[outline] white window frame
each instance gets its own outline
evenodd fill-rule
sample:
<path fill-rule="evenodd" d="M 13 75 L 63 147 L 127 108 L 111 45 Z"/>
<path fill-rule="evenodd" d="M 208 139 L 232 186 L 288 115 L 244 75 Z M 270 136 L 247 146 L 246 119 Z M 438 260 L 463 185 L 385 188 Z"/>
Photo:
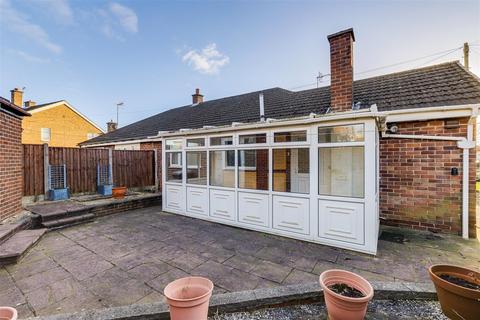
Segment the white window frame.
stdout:
<path fill-rule="evenodd" d="M 220 149 L 233 148 L 236 146 L 236 142 L 235 135 L 232 133 L 229 133 L 225 134 L 220 134 L 212 135 L 208 136 L 208 147 L 211 149 Z M 231 137 L 232 139 L 232 144 L 230 145 L 212 145 L 211 143 L 211 139 L 213 138 L 217 138 L 221 137 Z"/>
<path fill-rule="evenodd" d="M 294 126 L 296 127 L 287 127 L 282 129 L 278 129 L 272 130 L 271 143 L 272 146 L 295 146 L 302 145 L 306 146 L 310 145 L 310 143 L 311 139 L 309 134 L 310 132 L 308 127 L 300 127 Z M 305 131 L 306 135 L 306 141 L 301 141 L 281 142 L 275 142 L 274 137 L 276 133 L 291 132 L 297 132 L 300 131 Z"/>
<path fill-rule="evenodd" d="M 52 141 L 51 140 L 51 128 L 41 128 L 40 131 L 40 140 L 46 142 Z M 45 132 L 48 131 L 48 138 L 45 137 L 46 133 L 45 135 Z"/>
<path fill-rule="evenodd" d="M 256 146 L 264 146 L 268 145 L 269 141 L 269 136 L 268 132 L 262 131 L 246 131 L 244 132 L 240 132 L 236 134 L 237 138 L 237 142 L 236 145 L 243 148 L 243 147 Z M 261 143 L 246 143 L 244 144 L 240 143 L 240 137 L 242 136 L 255 135 L 258 134 L 264 134 L 265 136 L 265 142 Z"/>
<path fill-rule="evenodd" d="M 205 149 L 207 148 L 208 138 L 205 136 L 194 136 L 190 137 L 190 136 L 185 138 L 185 150 L 190 150 L 188 151 L 200 149 L 199 150 Z M 188 146 L 188 140 L 193 140 L 195 139 L 204 139 L 204 146 Z"/>

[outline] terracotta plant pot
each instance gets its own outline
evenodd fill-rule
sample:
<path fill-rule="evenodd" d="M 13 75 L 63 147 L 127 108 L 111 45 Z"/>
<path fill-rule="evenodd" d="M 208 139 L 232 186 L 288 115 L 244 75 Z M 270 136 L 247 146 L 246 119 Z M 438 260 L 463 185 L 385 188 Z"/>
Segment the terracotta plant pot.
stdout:
<path fill-rule="evenodd" d="M 171 320 L 207 320 L 209 303 L 213 288 L 213 283 L 208 279 L 200 277 L 187 277 L 178 279 L 168 284 L 164 290 L 164 295 L 166 296 L 170 309 Z"/>
<path fill-rule="evenodd" d="M 0 307 L 0 320 L 16 320 L 18 316 L 17 314 L 17 310 L 13 308 L 9 307 Z"/>
<path fill-rule="evenodd" d="M 451 319 L 468 320 L 475 319 L 479 319 L 480 315 L 480 290 L 470 289 L 450 282 L 440 278 L 440 275 L 448 275 L 465 280 L 474 284 L 480 285 L 480 273 L 466 268 L 450 265 L 434 265 L 429 268 L 430 277 L 435 286 L 438 298 L 440 302 L 443 313 Z"/>
<path fill-rule="evenodd" d="M 324 292 L 325 301 L 329 317 L 330 320 L 360 320 L 364 318 L 367 310 L 368 302 L 373 298 L 373 289 L 370 283 L 362 277 L 354 273 L 347 271 L 335 269 L 331 269 L 323 272 L 320 276 L 320 284 Z M 361 292 L 365 296 L 356 298 L 344 296 L 333 291 L 329 287 L 335 284 L 345 284 Z"/>
<path fill-rule="evenodd" d="M 112 194 L 113 198 L 118 199 L 122 199 L 124 198 L 127 191 L 127 188 L 125 187 L 113 187 L 112 190 Z"/>

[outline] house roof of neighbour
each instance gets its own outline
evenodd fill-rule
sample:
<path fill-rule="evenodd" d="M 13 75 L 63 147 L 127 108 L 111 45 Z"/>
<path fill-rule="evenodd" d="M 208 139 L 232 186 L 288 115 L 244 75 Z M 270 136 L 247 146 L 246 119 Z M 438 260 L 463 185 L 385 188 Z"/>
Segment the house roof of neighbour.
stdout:
<path fill-rule="evenodd" d="M 18 116 L 30 116 L 30 114 L 20 107 L 12 103 L 7 99 L 2 97 L 0 97 L 0 101 L 1 109 L 4 109 Z"/>
<path fill-rule="evenodd" d="M 60 100 L 56 101 L 47 103 L 34 105 L 35 106 L 25 108 L 25 110 L 30 111 L 39 109 L 64 101 L 65 100 Z"/>
<path fill-rule="evenodd" d="M 330 86 L 294 92 L 280 88 L 273 88 L 204 102 L 197 105 L 188 105 L 166 111 L 82 143 L 84 145 L 142 139 L 156 135 L 160 131 L 172 131 L 184 128 L 194 129 L 209 125 L 217 126 L 230 124 L 234 122 L 256 122 L 260 120 L 259 107 L 259 93 L 264 93 L 265 117 L 278 119 L 305 116 L 311 113 L 322 114 L 326 113 L 330 104 Z M 364 107 L 376 104 L 379 111 L 458 105 L 480 103 L 480 80 L 474 75 L 463 68 L 458 61 L 446 63 L 354 81 L 353 87 L 354 97 L 354 103 L 360 102 Z"/>

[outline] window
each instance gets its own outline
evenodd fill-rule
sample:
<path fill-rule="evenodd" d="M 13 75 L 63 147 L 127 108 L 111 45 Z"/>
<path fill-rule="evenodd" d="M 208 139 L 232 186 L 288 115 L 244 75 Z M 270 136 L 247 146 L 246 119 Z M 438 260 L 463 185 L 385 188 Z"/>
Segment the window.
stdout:
<path fill-rule="evenodd" d="M 201 147 L 205 146 L 205 139 L 203 138 L 193 138 L 191 139 L 187 139 L 187 147 Z"/>
<path fill-rule="evenodd" d="M 98 134 L 96 133 L 87 133 L 87 137 L 88 141 L 90 139 L 92 139 L 98 136 Z"/>
<path fill-rule="evenodd" d="M 352 125 L 329 127 L 318 127 L 318 143 L 327 143 L 350 142 L 355 142 L 364 141 L 364 124 L 356 124 Z"/>
<path fill-rule="evenodd" d="M 233 188 L 235 183 L 235 171 L 230 168 L 235 166 L 235 150 L 223 150 L 221 151 L 210 151 L 209 156 L 210 175 L 209 179 L 211 187 L 212 186 L 229 187 Z"/>
<path fill-rule="evenodd" d="M 51 129 L 49 128 L 41 128 L 41 141 L 46 141 L 46 142 L 50 141 L 51 137 Z"/>
<path fill-rule="evenodd" d="M 193 152 L 186 152 L 187 166 L 187 183 L 191 184 L 206 185 L 207 181 L 207 155 L 206 151 L 197 151 Z"/>
<path fill-rule="evenodd" d="M 181 183 L 182 181 L 183 174 L 182 173 L 182 156 L 181 152 L 170 152 L 172 153 L 167 153 L 167 161 L 166 170 L 167 168 L 166 175 L 166 180 L 172 182 L 177 182 Z"/>
<path fill-rule="evenodd" d="M 251 144 L 266 143 L 266 134 L 264 133 L 262 134 L 258 134 L 240 135 L 239 138 L 239 144 Z"/>
<path fill-rule="evenodd" d="M 355 197 L 364 198 L 364 146 L 354 146 L 352 147 L 325 147 L 319 148 L 319 195 L 325 195 L 351 197 Z"/>
<path fill-rule="evenodd" d="M 238 188 L 261 190 L 268 190 L 269 168 L 268 149 L 258 149 L 256 150 L 239 150 L 238 153 L 239 162 L 238 173 Z"/>
<path fill-rule="evenodd" d="M 178 139 L 180 140 L 167 140 L 166 143 L 166 150 L 181 150 L 182 148 L 182 140 Z"/>
<path fill-rule="evenodd" d="M 307 132 L 306 130 L 302 130 L 300 131 L 280 132 L 278 132 L 274 133 L 274 141 L 275 143 L 288 142 L 303 142 L 307 141 Z"/>
<path fill-rule="evenodd" d="M 223 136 L 221 137 L 211 137 L 210 140 L 210 145 L 214 146 L 225 145 L 233 145 L 233 137 L 231 136 Z"/>
<path fill-rule="evenodd" d="M 273 149 L 273 190 L 280 192 L 309 193 L 310 180 L 309 153 L 309 149 L 305 148 L 287 148 L 283 149 Z"/>

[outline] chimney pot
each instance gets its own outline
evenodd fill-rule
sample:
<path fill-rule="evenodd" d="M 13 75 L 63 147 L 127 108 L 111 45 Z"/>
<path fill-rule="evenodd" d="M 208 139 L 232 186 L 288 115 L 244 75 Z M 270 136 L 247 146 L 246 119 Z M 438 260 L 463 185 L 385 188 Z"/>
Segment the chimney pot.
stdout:
<path fill-rule="evenodd" d="M 23 103 L 23 92 L 22 90 L 18 88 L 15 88 L 9 92 L 11 92 L 11 103 L 12 103 L 20 107 L 22 107 Z"/>
<path fill-rule="evenodd" d="M 29 100 L 24 102 L 24 106 L 25 108 L 29 108 L 35 106 L 36 104 L 37 103 L 31 100 Z"/>
<path fill-rule="evenodd" d="M 113 132 L 113 131 L 117 130 L 117 123 L 112 120 L 109 122 L 107 122 L 107 133 Z"/>
<path fill-rule="evenodd" d="M 201 94 L 200 93 L 200 89 L 196 87 L 195 94 L 192 95 L 192 104 L 195 105 L 201 103 L 203 103 L 204 99 L 202 98 L 205 97 Z"/>
<path fill-rule="evenodd" d="M 331 96 L 330 107 L 333 112 L 352 111 L 353 101 L 353 43 L 355 40 L 353 29 L 351 28 L 329 35 L 327 38 L 330 44 L 330 56 L 331 78 L 330 92 Z"/>

